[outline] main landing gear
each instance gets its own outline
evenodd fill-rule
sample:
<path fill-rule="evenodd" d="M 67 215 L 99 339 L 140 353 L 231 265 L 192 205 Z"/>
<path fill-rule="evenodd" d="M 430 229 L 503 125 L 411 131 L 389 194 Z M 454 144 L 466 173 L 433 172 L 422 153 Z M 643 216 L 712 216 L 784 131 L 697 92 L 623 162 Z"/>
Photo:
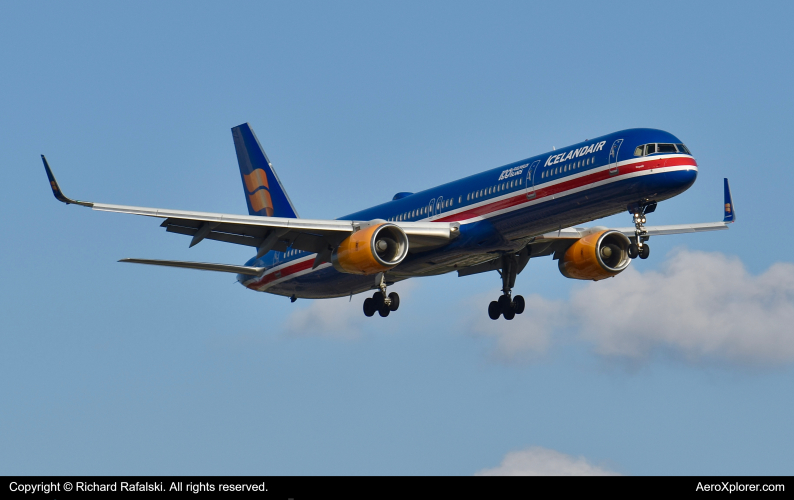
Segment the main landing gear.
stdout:
<path fill-rule="evenodd" d="M 649 239 L 648 233 L 644 226 L 646 219 L 645 214 L 655 211 L 657 205 L 656 201 L 643 204 L 639 203 L 631 205 L 628 208 L 630 213 L 633 213 L 633 220 L 635 227 L 635 236 L 630 238 L 631 242 L 628 251 L 628 256 L 632 259 L 638 258 L 647 259 L 650 253 L 649 245 L 646 243 Z"/>
<path fill-rule="evenodd" d="M 384 273 L 378 273 L 376 276 L 376 285 L 380 291 L 376 291 L 371 298 L 365 299 L 363 306 L 364 313 L 367 317 L 371 317 L 377 312 L 382 317 L 387 317 L 392 311 L 396 311 L 399 307 L 400 303 L 399 295 L 395 292 L 387 293 L 387 287 Z"/>
<path fill-rule="evenodd" d="M 511 298 L 511 291 L 514 286 L 518 269 L 518 260 L 515 254 L 509 254 L 502 257 L 502 268 L 500 272 L 503 286 L 502 287 L 503 294 L 497 300 L 490 303 L 488 309 L 488 315 L 492 320 L 496 320 L 503 315 L 506 320 L 510 320 L 514 319 L 515 315 L 523 313 L 525 306 L 524 298 L 520 295 Z"/>

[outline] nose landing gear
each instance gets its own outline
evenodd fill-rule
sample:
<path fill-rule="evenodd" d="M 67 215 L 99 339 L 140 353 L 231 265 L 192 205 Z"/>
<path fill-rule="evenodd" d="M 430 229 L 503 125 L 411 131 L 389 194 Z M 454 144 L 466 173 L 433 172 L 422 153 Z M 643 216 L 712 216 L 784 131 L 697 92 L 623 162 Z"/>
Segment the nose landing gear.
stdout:
<path fill-rule="evenodd" d="M 363 306 L 364 314 L 368 317 L 373 316 L 376 312 L 382 317 L 387 317 L 392 311 L 396 311 L 399 307 L 400 303 L 399 295 L 395 292 L 387 293 L 387 286 L 384 273 L 378 273 L 376 276 L 376 284 L 379 290 L 375 292 L 371 298 L 365 299 Z"/>
<path fill-rule="evenodd" d="M 502 256 L 502 268 L 500 272 L 502 280 L 502 289 L 503 293 L 498 300 L 490 302 L 488 309 L 488 315 L 493 320 L 497 320 L 501 315 L 507 320 L 512 320 L 518 314 L 522 314 L 525 308 L 525 300 L 521 295 L 511 296 L 512 287 L 514 286 L 518 270 L 518 260 L 515 254 L 508 254 Z"/>
<path fill-rule="evenodd" d="M 630 238 L 631 242 L 628 251 L 628 256 L 632 259 L 638 258 L 647 259 L 650 253 L 649 245 L 646 243 L 649 239 L 648 233 L 644 225 L 646 221 L 645 215 L 656 210 L 657 202 L 640 203 L 633 204 L 628 207 L 630 213 L 633 213 L 633 220 L 635 227 L 635 236 Z"/>

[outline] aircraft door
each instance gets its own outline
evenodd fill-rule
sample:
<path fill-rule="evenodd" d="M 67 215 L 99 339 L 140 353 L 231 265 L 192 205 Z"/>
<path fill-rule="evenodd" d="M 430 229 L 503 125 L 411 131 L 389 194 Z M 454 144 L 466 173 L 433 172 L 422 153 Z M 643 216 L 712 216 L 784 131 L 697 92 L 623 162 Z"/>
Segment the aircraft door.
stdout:
<path fill-rule="evenodd" d="M 618 174 L 619 170 L 617 162 L 618 154 L 621 144 L 622 146 L 623 139 L 617 139 L 613 144 L 610 150 L 608 164 L 609 162 L 609 174 L 610 176 Z"/>
<path fill-rule="evenodd" d="M 534 180 L 536 171 L 538 166 L 539 166 L 540 160 L 536 160 L 536 161 L 532 163 L 528 170 L 528 173 L 526 179 L 526 198 L 531 199 L 535 198 L 536 194 L 534 184 Z"/>

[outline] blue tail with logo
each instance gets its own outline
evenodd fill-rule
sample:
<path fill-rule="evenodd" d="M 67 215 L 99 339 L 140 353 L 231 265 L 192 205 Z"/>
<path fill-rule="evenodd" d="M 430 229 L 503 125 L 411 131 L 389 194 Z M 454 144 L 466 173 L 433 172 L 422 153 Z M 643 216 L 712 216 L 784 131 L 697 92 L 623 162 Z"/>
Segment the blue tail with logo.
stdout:
<path fill-rule="evenodd" d="M 247 122 L 232 129 L 233 138 L 246 197 L 246 201 L 250 215 L 292 218 L 297 218 L 298 215 L 293 205 L 255 134 Z"/>

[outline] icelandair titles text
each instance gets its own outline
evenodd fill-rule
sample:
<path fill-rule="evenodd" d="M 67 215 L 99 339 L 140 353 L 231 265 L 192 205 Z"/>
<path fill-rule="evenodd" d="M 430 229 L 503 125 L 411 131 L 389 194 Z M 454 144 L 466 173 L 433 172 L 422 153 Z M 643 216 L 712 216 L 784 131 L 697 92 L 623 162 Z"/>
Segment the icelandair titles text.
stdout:
<path fill-rule="evenodd" d="M 574 150 L 568 152 L 550 156 L 547 160 L 544 166 L 549 166 L 575 158 L 600 151 L 604 146 L 606 141 L 601 141 L 601 142 L 587 146 Z"/>

